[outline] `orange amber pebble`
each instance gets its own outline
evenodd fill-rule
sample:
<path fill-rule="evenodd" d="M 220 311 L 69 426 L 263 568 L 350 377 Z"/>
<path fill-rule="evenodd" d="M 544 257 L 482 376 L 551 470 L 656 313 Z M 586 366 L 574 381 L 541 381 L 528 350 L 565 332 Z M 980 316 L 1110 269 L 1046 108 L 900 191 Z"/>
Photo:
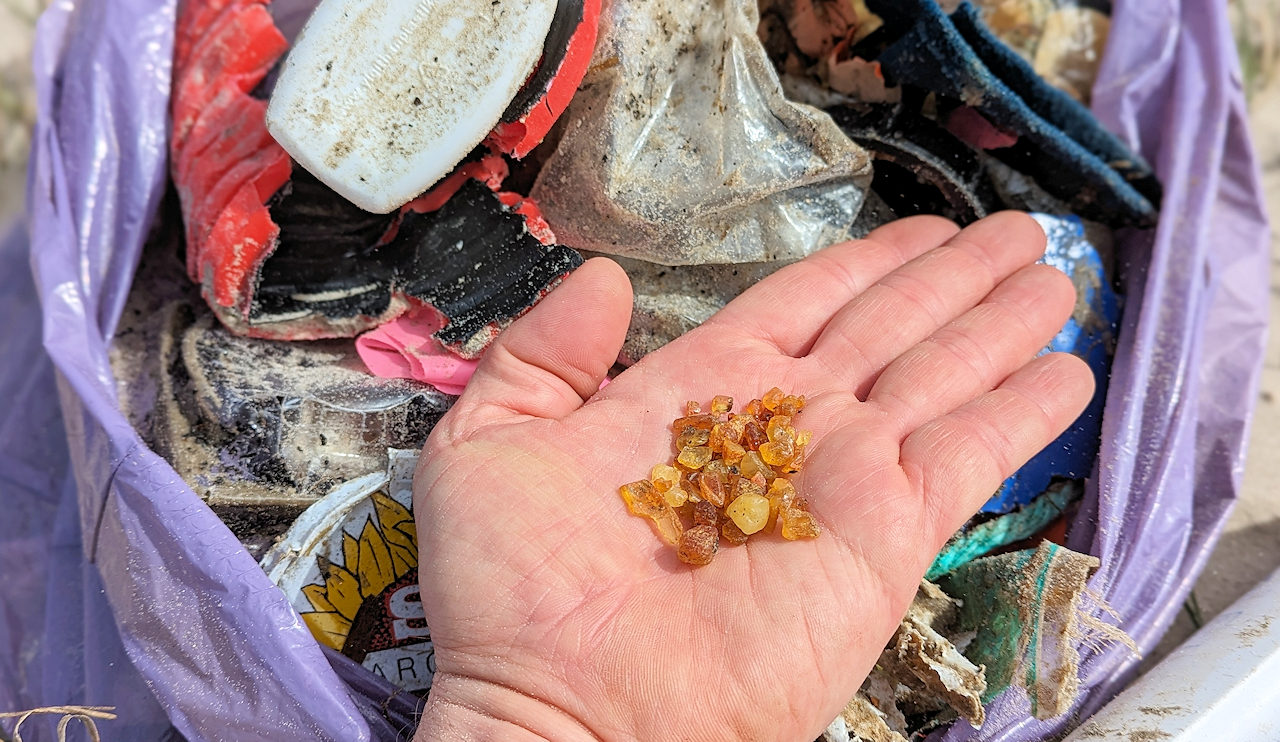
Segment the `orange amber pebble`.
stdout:
<path fill-rule="evenodd" d="M 770 507 L 769 500 L 763 496 L 752 494 L 744 494 L 735 499 L 725 510 L 726 515 L 740 528 L 743 533 L 749 535 L 761 531 L 766 525 L 769 515 Z"/>
<path fill-rule="evenodd" d="M 696 415 L 702 412 L 700 402 L 690 400 L 685 403 L 685 416 L 691 416 Z"/>
<path fill-rule="evenodd" d="M 734 465 L 739 464 L 746 453 L 745 449 L 737 443 L 730 441 L 724 441 L 722 448 L 723 456 L 723 460 L 727 463 Z"/>
<path fill-rule="evenodd" d="M 741 530 L 733 520 L 725 520 L 721 527 L 721 537 L 726 541 L 734 545 L 738 545 L 744 543 L 748 540 L 749 536 Z"/>
<path fill-rule="evenodd" d="M 752 399 L 743 409 L 743 414 L 755 418 L 759 418 L 765 410 L 762 400 L 758 399 Z"/>
<path fill-rule="evenodd" d="M 712 400 L 710 406 L 710 412 L 714 415 L 723 415 L 728 413 L 732 407 L 733 403 L 732 397 L 724 395 L 717 395 Z"/>
<path fill-rule="evenodd" d="M 773 472 L 760 456 L 757 451 L 747 451 L 739 463 L 739 468 L 741 475 L 750 479 L 759 474 L 763 475 L 767 478 L 773 476 Z"/>
<path fill-rule="evenodd" d="M 779 387 L 774 387 L 765 393 L 761 400 L 765 409 L 776 412 L 778 405 L 786 396 L 784 392 Z"/>
<path fill-rule="evenodd" d="M 797 507 L 785 507 L 780 510 L 780 518 L 782 525 L 782 535 L 784 539 L 792 540 L 816 538 L 820 533 L 820 528 L 812 514 Z"/>
<path fill-rule="evenodd" d="M 663 493 L 673 487 L 677 487 L 681 480 L 681 474 L 680 470 L 672 466 L 664 464 L 657 464 L 651 470 L 649 477 L 653 485 L 658 492 Z"/>
<path fill-rule="evenodd" d="M 795 455 L 795 447 L 788 442 L 769 442 L 762 445 L 759 450 L 760 457 L 767 464 L 772 467 L 774 466 L 781 467 L 791 462 Z"/>
<path fill-rule="evenodd" d="M 695 446 L 704 446 L 708 444 L 710 435 L 709 431 L 691 426 L 687 426 L 681 431 L 676 440 L 676 450 L 682 450 Z"/>
<path fill-rule="evenodd" d="M 723 507 L 729 495 L 729 487 L 725 477 L 705 474 L 698 479 L 700 497 L 718 508 Z"/>
<path fill-rule="evenodd" d="M 695 526 L 704 525 L 716 526 L 719 521 L 720 510 L 711 503 L 704 500 L 701 500 L 693 504 L 692 513 L 692 520 Z"/>
<path fill-rule="evenodd" d="M 767 437 L 770 441 L 777 440 L 779 436 L 785 434 L 790 430 L 791 437 L 794 438 L 794 429 L 790 428 L 791 417 L 782 415 L 776 415 L 768 421 L 765 432 Z"/>
<path fill-rule="evenodd" d="M 712 455 L 710 448 L 703 446 L 693 446 L 682 450 L 676 460 L 681 464 L 690 469 L 701 469 L 711 461 Z"/>
<path fill-rule="evenodd" d="M 780 414 L 789 416 L 793 416 L 799 412 L 805 406 L 805 399 L 803 395 L 798 396 L 787 396 L 780 401 L 775 409 L 775 414 Z"/>
<path fill-rule="evenodd" d="M 644 517 L 651 517 L 660 511 L 663 502 L 651 483 L 647 479 L 620 486 L 619 492 L 631 513 Z"/>
<path fill-rule="evenodd" d="M 745 415 L 737 415 L 731 417 L 724 425 L 722 431 L 725 440 L 737 444 L 741 443 L 745 429 L 751 418 Z"/>
<path fill-rule="evenodd" d="M 678 542 L 677 553 L 679 559 L 683 562 L 694 565 L 704 565 L 710 563 L 714 557 L 718 544 L 719 531 L 712 525 L 698 525 L 683 532 Z"/>
<path fill-rule="evenodd" d="M 754 450 L 758 448 L 769 440 L 765 432 L 756 421 L 752 420 L 746 424 L 742 440 L 742 444 L 745 448 Z"/>
<path fill-rule="evenodd" d="M 710 431 L 715 422 L 714 418 L 708 414 L 695 414 L 675 419 L 672 424 L 672 430 L 678 434 L 688 427 L 693 427 Z"/>

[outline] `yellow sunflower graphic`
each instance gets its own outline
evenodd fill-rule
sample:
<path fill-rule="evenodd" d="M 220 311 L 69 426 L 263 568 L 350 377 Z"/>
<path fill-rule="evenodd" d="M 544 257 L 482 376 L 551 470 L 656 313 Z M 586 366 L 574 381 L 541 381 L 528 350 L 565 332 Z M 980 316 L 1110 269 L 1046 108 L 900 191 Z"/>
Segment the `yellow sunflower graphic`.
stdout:
<path fill-rule="evenodd" d="M 376 517 L 367 518 L 358 539 L 343 531 L 341 564 L 322 555 L 316 556 L 322 583 L 305 585 L 301 590 L 315 610 L 300 615 L 318 641 L 339 651 L 343 650 L 359 611 L 366 600 L 380 595 L 390 586 L 402 580 L 418 566 L 415 526 L 410 511 L 385 493 L 380 491 L 371 495 Z"/>

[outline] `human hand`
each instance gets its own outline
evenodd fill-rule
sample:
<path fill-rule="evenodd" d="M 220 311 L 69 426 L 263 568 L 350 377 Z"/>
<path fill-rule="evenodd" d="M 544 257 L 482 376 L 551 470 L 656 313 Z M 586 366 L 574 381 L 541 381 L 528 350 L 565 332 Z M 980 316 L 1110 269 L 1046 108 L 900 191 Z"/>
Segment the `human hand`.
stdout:
<path fill-rule="evenodd" d="M 939 217 L 913 217 L 879 228 L 865 240 L 830 247 L 761 281 L 697 329 L 647 357 L 596 392 L 617 354 L 630 319 L 631 295 L 625 274 L 609 260 L 591 259 L 494 343 L 460 400 L 432 432 L 414 482 L 423 603 L 435 647 L 437 672 L 417 739 L 812 740 L 854 693 L 893 633 L 935 553 L 1008 476 L 1070 424 L 1093 393 L 1092 375 L 1081 360 L 1058 354 L 1034 357 L 1065 322 L 1075 301 L 1071 281 L 1053 268 L 1033 264 L 1046 247 L 1043 231 L 1026 215 L 1002 212 L 961 230 Z M 739 405 L 775 386 L 809 400 L 794 425 L 813 432 L 804 469 L 794 480 L 824 530 L 816 540 L 788 542 L 771 535 L 721 550 L 710 566 L 688 567 L 652 531 L 648 521 L 629 514 L 616 489 L 672 457 L 669 422 L 691 401 L 728 393 Z"/>

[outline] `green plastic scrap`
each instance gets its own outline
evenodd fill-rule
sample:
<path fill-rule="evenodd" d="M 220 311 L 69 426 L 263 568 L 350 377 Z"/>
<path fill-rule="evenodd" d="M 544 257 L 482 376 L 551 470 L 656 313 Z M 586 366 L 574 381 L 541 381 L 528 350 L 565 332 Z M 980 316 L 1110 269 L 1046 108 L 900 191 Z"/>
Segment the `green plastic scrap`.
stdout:
<path fill-rule="evenodd" d="M 1081 488 L 1077 481 L 1069 480 L 1055 484 L 1023 508 L 980 524 L 954 536 L 937 556 L 925 575 L 925 579 L 934 581 L 961 566 L 998 548 L 1033 536 L 1060 515 L 1069 504 L 1080 496 Z"/>

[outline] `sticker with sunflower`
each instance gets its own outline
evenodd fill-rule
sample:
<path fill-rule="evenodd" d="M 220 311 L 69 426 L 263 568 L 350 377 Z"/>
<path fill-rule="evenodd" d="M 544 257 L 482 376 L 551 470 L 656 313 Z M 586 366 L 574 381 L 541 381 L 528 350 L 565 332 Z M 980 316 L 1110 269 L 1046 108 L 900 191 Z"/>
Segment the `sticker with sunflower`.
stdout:
<path fill-rule="evenodd" d="M 263 560 L 263 567 L 286 592 L 316 640 L 348 656 L 398 686 L 416 692 L 428 691 L 435 668 L 434 652 L 419 593 L 416 534 L 412 514 L 412 476 L 418 452 L 392 450 L 388 475 L 373 475 L 355 480 L 337 488 L 302 514 L 282 540 Z"/>

